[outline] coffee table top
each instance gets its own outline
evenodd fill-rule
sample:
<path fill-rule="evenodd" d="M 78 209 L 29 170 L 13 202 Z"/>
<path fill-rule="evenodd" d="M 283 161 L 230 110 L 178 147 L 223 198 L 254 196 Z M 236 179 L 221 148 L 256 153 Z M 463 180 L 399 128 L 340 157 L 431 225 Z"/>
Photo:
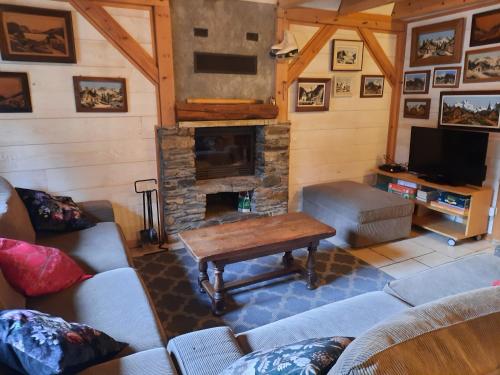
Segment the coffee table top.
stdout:
<path fill-rule="evenodd" d="M 197 261 L 210 261 L 219 260 L 254 254 L 266 255 L 298 248 L 305 246 L 309 243 L 334 236 L 336 232 L 335 229 L 303 213 L 299 212 L 281 215 L 251 219 L 181 232 L 179 236 L 188 250 Z"/>

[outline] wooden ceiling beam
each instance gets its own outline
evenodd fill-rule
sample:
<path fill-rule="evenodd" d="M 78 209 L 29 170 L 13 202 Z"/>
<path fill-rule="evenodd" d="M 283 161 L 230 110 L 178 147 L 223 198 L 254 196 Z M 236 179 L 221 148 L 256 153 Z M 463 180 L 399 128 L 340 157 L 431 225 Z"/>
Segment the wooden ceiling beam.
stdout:
<path fill-rule="evenodd" d="M 393 10 L 392 17 L 395 19 L 408 20 L 424 18 L 430 18 L 445 14 L 453 13 L 480 6 L 486 6 L 492 4 L 498 3 L 498 0 L 442 0 L 438 1 L 434 0 L 404 0 L 396 3 Z"/>
<path fill-rule="evenodd" d="M 339 15 L 344 16 L 350 14 L 365 11 L 377 7 L 389 4 L 395 2 L 395 0 L 342 0 L 339 7 L 338 12 Z"/>
<path fill-rule="evenodd" d="M 311 0 L 278 0 L 278 7 L 285 9 L 293 7 L 298 7 Z"/>

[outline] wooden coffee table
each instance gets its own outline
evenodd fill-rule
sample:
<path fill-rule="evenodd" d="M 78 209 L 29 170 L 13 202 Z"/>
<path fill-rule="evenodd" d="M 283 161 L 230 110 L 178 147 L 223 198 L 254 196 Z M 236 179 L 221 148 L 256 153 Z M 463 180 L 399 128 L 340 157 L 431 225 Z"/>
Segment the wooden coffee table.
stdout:
<path fill-rule="evenodd" d="M 334 236 L 336 232 L 334 228 L 330 227 L 303 213 L 290 213 L 283 215 L 259 218 L 186 231 L 180 233 L 180 238 L 189 252 L 198 263 L 199 267 L 199 286 L 201 291 L 208 294 L 212 302 L 212 310 L 215 315 L 221 315 L 225 307 L 225 292 L 255 283 L 293 273 L 303 273 L 307 281 L 307 289 L 315 289 L 317 278 L 315 270 L 315 254 L 320 240 Z M 245 280 L 235 281 L 224 284 L 223 275 L 225 265 L 279 253 L 284 252 L 283 261 L 283 269 L 255 276 Z M 305 247 L 309 250 L 306 269 L 294 264 L 292 251 Z M 207 271 L 207 262 L 212 262 L 214 266 L 214 284 L 210 283 Z"/>

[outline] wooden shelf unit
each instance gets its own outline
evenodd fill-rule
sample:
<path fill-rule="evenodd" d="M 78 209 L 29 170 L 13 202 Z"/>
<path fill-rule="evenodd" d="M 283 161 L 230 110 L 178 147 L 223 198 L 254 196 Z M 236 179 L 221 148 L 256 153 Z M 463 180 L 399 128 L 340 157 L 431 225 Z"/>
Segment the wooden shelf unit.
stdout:
<path fill-rule="evenodd" d="M 470 201 L 469 209 L 463 215 L 444 208 L 432 206 L 430 203 L 423 202 L 415 199 L 416 211 L 413 217 L 413 224 L 444 236 L 456 241 L 479 236 L 486 234 L 488 229 L 489 211 L 493 194 L 492 189 L 488 187 L 462 186 L 456 186 L 444 185 L 426 181 L 410 173 L 392 173 L 376 169 L 377 183 L 380 176 L 384 176 L 386 180 L 389 178 L 394 182 L 398 180 L 402 180 L 418 184 L 418 188 L 425 187 L 469 197 Z M 461 218 L 458 222 L 453 220 L 449 216 Z"/>

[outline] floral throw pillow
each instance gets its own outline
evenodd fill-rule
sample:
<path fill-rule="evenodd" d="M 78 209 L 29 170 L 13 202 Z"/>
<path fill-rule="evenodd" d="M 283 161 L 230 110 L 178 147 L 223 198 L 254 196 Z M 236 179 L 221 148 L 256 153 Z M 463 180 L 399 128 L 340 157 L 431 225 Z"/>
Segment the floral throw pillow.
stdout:
<path fill-rule="evenodd" d="M 327 374 L 345 349 L 354 339 L 350 337 L 329 337 L 325 338 L 318 338 L 305 340 L 297 343 L 263 351 L 257 351 L 249 354 L 239 359 L 223 371 L 220 375 L 230 375 L 234 374 L 247 375 L 316 375 Z"/>
<path fill-rule="evenodd" d="M 116 341 L 104 333 L 83 324 L 69 323 L 61 318 L 55 317 L 34 310 L 2 310 L 0 314 L 0 361 L 14 370 L 24 374 L 33 375 L 50 375 L 66 373 L 74 373 L 92 365 L 106 360 L 120 352 L 127 344 Z"/>
<path fill-rule="evenodd" d="M 35 231 L 61 232 L 65 232 L 86 229 L 96 225 L 89 217 L 88 218 L 70 197 L 57 196 L 53 196 L 45 192 L 27 189 L 15 188 L 24 203 L 27 209 Z"/>

